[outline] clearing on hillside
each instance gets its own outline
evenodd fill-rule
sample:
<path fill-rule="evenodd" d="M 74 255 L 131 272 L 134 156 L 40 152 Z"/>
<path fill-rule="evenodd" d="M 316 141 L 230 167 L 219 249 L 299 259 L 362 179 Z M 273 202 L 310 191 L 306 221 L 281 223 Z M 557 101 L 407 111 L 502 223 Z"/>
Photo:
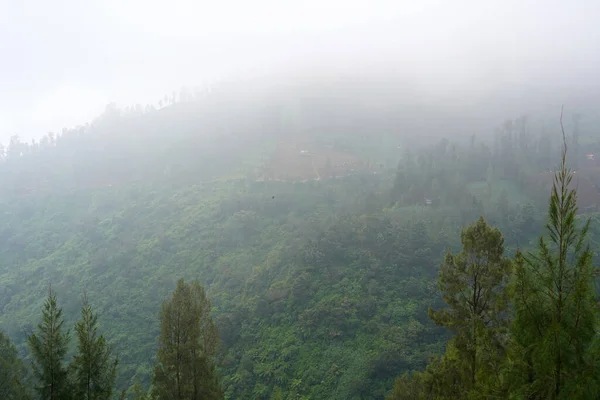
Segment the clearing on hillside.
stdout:
<path fill-rule="evenodd" d="M 366 172 L 373 173 L 378 171 L 374 165 L 364 161 L 359 157 L 353 154 L 339 150 L 327 145 L 319 145 L 312 142 L 280 142 L 263 171 L 261 177 L 265 180 L 296 181 L 305 181 L 347 176 Z"/>

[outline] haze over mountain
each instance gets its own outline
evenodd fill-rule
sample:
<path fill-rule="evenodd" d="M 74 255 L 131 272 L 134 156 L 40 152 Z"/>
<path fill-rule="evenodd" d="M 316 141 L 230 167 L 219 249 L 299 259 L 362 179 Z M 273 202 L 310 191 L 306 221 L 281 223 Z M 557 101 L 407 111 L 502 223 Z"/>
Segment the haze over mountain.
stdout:
<path fill-rule="evenodd" d="M 259 400 L 384 400 L 515 398 L 600 398 L 600 315 L 596 267 L 600 261 L 600 87 L 597 75 L 600 65 L 600 7 L 591 1 L 299 1 L 74 1 L 46 1 L 0 2 L 0 270 L 0 399 Z"/>
<path fill-rule="evenodd" d="M 554 106 L 562 102 L 570 104 L 597 92 L 600 42 L 596 24 L 600 17 L 599 6 L 593 1 L 482 1 L 466 0 L 451 2 L 435 0 L 403 2 L 383 0 L 371 1 L 246 1 L 199 2 L 184 0 L 168 2 L 152 0 L 85 2 L 66 0 L 51 3 L 28 0 L 20 2 L 3 2 L 0 8 L 0 51 L 3 61 L 0 66 L 0 139 L 4 142 L 15 133 L 25 140 L 90 121 L 112 100 L 121 105 L 157 103 L 164 95 L 185 86 L 202 86 L 219 81 L 261 77 L 271 81 L 274 74 L 287 81 L 301 76 L 351 76 L 353 80 L 361 80 L 366 75 L 395 76 L 418 88 L 418 93 L 454 113 L 464 113 L 476 106 L 478 112 L 489 111 L 496 101 L 525 113 L 524 108 Z"/>

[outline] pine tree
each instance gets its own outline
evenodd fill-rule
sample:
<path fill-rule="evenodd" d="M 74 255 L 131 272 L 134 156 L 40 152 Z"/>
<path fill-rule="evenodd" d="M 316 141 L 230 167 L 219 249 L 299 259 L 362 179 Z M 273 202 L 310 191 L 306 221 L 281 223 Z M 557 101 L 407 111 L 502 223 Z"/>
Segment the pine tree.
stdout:
<path fill-rule="evenodd" d="M 50 289 L 42 311 L 42 321 L 37 328 L 38 332 L 31 334 L 28 338 L 28 343 L 33 359 L 32 365 L 34 374 L 38 381 L 36 390 L 40 399 L 45 400 L 63 400 L 71 398 L 67 369 L 64 362 L 70 336 L 68 331 L 63 334 L 63 324 L 62 309 L 57 306 L 56 296 Z"/>
<path fill-rule="evenodd" d="M 573 175 L 566 162 L 567 146 L 563 128 L 563 144 L 561 164 L 555 176 L 550 198 L 547 228 L 549 239 L 540 238 L 537 253 L 524 254 L 519 252 L 516 258 L 516 278 L 514 283 L 515 317 L 511 328 L 512 346 L 508 363 L 510 390 L 515 397 L 533 399 L 569 399 L 598 398 L 600 392 L 598 382 L 598 341 L 596 331 L 598 318 L 594 288 L 594 269 L 592 265 L 592 253 L 585 240 L 590 221 L 586 221 L 580 230 L 577 226 L 577 191 L 569 188 Z"/>
<path fill-rule="evenodd" d="M 159 338 L 159 349 L 157 355 L 157 361 L 154 369 L 152 394 L 156 399 L 201 400 L 223 399 L 223 395 L 216 374 L 214 358 L 216 352 L 217 338 L 216 328 L 210 316 L 211 305 L 205 294 L 204 290 L 197 281 L 186 285 L 183 280 L 179 280 L 171 299 L 166 300 L 163 304 L 160 316 L 161 331 Z"/>
<path fill-rule="evenodd" d="M 98 335 L 97 316 L 93 312 L 84 295 L 84 303 L 81 312 L 81 318 L 75 327 L 78 342 L 77 351 L 72 364 L 74 387 L 78 399 L 85 400 L 103 400 L 111 398 L 115 382 L 118 359 L 112 357 L 110 348 L 103 335 Z"/>
<path fill-rule="evenodd" d="M 511 270 L 511 261 L 504 256 L 504 240 L 500 231 L 489 226 L 482 216 L 478 221 L 461 232 L 462 250 L 457 256 L 448 251 L 441 269 L 438 284 L 448 308 L 438 311 L 429 310 L 430 317 L 436 324 L 448 327 L 456 333 L 449 346 L 453 354 L 446 353 L 444 363 L 453 362 L 458 370 L 463 392 L 469 391 L 474 395 L 485 389 L 487 380 L 493 378 L 502 358 L 507 324 L 505 314 L 508 296 L 507 285 Z"/>
<path fill-rule="evenodd" d="M 0 330 L 0 399 L 15 400 L 28 399 L 28 394 L 25 385 L 26 369 L 18 354 L 17 350 L 6 335 Z"/>

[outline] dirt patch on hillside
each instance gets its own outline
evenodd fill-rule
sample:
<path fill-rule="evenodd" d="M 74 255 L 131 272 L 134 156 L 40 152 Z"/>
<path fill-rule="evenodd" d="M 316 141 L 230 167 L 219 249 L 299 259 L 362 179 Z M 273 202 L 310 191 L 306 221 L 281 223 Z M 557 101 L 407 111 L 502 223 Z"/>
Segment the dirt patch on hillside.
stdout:
<path fill-rule="evenodd" d="M 280 143 L 264 169 L 262 179 L 267 180 L 300 181 L 316 180 L 339 177 L 368 172 L 372 173 L 378 171 L 376 166 L 366 162 L 356 155 L 333 148 L 333 146 L 319 145 L 309 142 L 290 142 Z"/>

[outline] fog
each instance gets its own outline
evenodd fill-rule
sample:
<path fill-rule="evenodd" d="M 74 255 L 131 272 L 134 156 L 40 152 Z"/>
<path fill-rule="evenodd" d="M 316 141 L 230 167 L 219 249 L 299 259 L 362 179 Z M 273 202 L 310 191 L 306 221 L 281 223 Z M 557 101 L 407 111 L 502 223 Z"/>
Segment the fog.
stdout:
<path fill-rule="evenodd" d="M 185 86 L 200 86 L 220 81 L 261 78 L 287 80 L 318 76 L 338 76 L 357 81 L 373 75 L 380 80 L 389 75 L 408 83 L 427 99 L 460 115 L 487 110 L 502 104 L 502 113 L 525 113 L 565 103 L 574 106 L 593 101 L 598 82 L 595 72 L 600 66 L 597 50 L 600 46 L 600 5 L 593 1 L 423 1 L 295 0 L 277 2 L 272 0 L 203 2 L 196 1 L 112 0 L 85 2 L 72 0 L 4 2 L 0 3 L 0 92 L 0 140 L 5 142 L 12 133 L 28 139 L 92 120 L 111 100 L 121 105 L 155 103 L 166 94 Z"/>

